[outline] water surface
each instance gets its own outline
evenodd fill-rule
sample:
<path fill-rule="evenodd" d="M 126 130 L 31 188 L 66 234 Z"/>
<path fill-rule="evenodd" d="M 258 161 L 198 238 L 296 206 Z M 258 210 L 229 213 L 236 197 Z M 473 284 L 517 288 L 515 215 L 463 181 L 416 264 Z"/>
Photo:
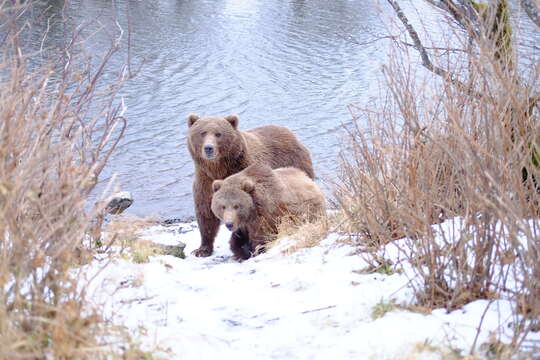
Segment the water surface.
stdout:
<path fill-rule="evenodd" d="M 135 202 L 128 212 L 141 216 L 156 214 L 166 217 L 190 217 L 193 213 L 191 186 L 194 168 L 186 147 L 186 116 L 191 112 L 203 115 L 224 115 L 235 113 L 240 116 L 240 129 L 270 124 L 289 127 L 311 151 L 317 176 L 322 179 L 335 176 L 342 125 L 351 122 L 347 104 L 364 104 L 372 97 L 376 96 L 381 65 L 385 62 L 385 45 L 379 42 L 366 43 L 385 31 L 378 0 L 166 0 L 146 1 L 74 0 L 66 4 L 65 13 L 74 23 L 96 22 L 86 29 L 86 35 L 93 34 L 85 44 L 88 52 L 102 53 L 108 48 L 111 34 L 118 30 L 117 22 L 126 31 L 130 31 L 130 58 L 134 65 L 143 63 L 140 74 L 123 88 L 121 93 L 127 106 L 128 131 L 102 177 L 105 182 L 115 173 L 122 189 L 132 192 Z M 46 1 L 34 11 L 45 14 L 33 26 L 31 44 L 49 49 L 60 47 L 65 36 L 65 30 L 58 18 L 64 6 L 64 1 Z M 125 35 L 122 52 L 111 60 L 111 69 L 119 69 L 125 61 L 128 47 Z M 42 19 L 51 19 L 47 36 L 42 40 L 48 23 Z M 113 78 L 115 71 L 105 73 L 105 78 Z M 103 30 L 94 34 L 99 26 Z"/>

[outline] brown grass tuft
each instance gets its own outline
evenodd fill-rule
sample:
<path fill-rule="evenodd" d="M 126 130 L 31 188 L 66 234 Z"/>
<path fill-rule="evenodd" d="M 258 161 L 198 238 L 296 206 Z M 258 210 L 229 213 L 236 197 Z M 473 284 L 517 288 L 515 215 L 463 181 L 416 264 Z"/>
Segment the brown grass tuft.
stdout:
<path fill-rule="evenodd" d="M 277 246 L 283 253 L 290 254 L 304 248 L 309 248 L 317 245 L 332 232 L 340 232 L 344 231 L 343 226 L 343 214 L 339 211 L 329 211 L 323 216 L 313 219 L 297 219 L 293 221 L 291 218 L 287 217 L 282 218 L 278 226 L 278 232 L 276 239 L 265 245 L 267 249 Z"/>

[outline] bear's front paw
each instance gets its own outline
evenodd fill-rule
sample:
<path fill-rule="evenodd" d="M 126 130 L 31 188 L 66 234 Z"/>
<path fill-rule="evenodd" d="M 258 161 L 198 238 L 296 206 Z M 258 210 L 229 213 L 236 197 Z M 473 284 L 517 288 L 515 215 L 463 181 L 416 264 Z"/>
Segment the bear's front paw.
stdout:
<path fill-rule="evenodd" d="M 249 259 L 251 257 L 248 257 L 240 255 L 233 255 L 233 259 L 239 262 L 242 262 Z"/>
<path fill-rule="evenodd" d="M 213 248 L 211 247 L 205 246 L 201 246 L 201 247 L 193 251 L 192 254 L 193 254 L 197 257 L 207 257 L 211 255 L 213 251 Z"/>
<path fill-rule="evenodd" d="M 252 256 L 252 253 L 250 249 L 248 244 L 245 244 L 241 247 L 232 248 L 233 254 L 234 259 L 240 262 L 241 262 L 248 259 Z"/>

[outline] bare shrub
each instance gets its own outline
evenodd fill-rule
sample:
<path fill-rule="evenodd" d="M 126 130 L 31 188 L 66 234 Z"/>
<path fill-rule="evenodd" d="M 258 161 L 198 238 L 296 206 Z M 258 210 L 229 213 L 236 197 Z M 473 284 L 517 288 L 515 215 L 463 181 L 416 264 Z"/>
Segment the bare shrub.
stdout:
<path fill-rule="evenodd" d="M 0 21 L 6 36 L 1 44 L 0 79 L 0 359 L 30 358 L 43 359 L 103 358 L 113 353 L 105 344 L 108 331 L 97 310 L 92 308 L 86 301 L 87 280 L 77 265 L 91 261 L 91 252 L 88 234 L 91 230 L 94 217 L 102 211 L 103 203 L 91 204 L 86 200 L 96 185 L 98 177 L 125 130 L 126 122 L 122 116 L 123 106 L 115 97 L 118 88 L 127 78 L 126 73 L 119 68 L 118 78 L 107 84 L 101 84 L 100 80 L 108 60 L 118 49 L 117 39 L 113 39 L 110 50 L 94 68 L 83 58 L 77 58 L 71 47 L 80 41 L 80 32 L 74 31 L 60 61 L 31 70 L 18 38 L 25 29 L 23 14 L 31 4 L 8 6 L 8 2 L 0 2 Z"/>
<path fill-rule="evenodd" d="M 415 289 L 418 305 L 454 309 L 476 299 L 510 298 L 516 303 L 512 347 L 516 350 L 528 333 L 536 328 L 540 314 L 540 280 L 538 268 L 540 249 L 538 216 L 540 171 L 538 157 L 540 126 L 540 111 L 537 92 L 540 87 L 540 65 L 522 69 L 510 44 L 491 35 L 474 37 L 475 43 L 463 40 L 462 33 L 449 33 L 446 48 L 453 48 L 459 43 L 463 56 L 438 58 L 440 65 L 422 58 L 423 65 L 432 72 L 432 76 L 413 71 L 406 59 L 415 58 L 399 38 L 394 43 L 394 55 L 385 69 L 385 76 L 389 91 L 387 98 L 373 109 L 351 108 L 354 124 L 347 129 L 349 140 L 342 151 L 340 180 L 335 189 L 335 200 L 347 216 L 347 224 L 357 235 L 356 242 L 363 250 L 374 251 L 390 241 L 406 237 L 401 246 L 417 276 L 410 282 Z M 373 253 L 372 261 L 376 266 L 379 254 Z M 415 49 L 425 50 L 420 43 L 415 43 Z M 454 220 L 438 225 L 449 218 Z"/>

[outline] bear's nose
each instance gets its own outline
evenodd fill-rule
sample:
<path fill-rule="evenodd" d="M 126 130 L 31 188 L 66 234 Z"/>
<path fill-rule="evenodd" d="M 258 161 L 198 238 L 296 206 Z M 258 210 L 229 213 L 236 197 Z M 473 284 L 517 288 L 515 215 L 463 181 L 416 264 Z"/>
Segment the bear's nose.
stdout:
<path fill-rule="evenodd" d="M 214 147 L 211 145 L 205 145 L 204 148 L 205 153 L 208 155 L 212 155 L 214 151 Z"/>
<path fill-rule="evenodd" d="M 227 230 L 228 228 L 231 232 L 232 230 L 234 226 L 235 225 L 231 222 L 226 222 L 225 225 L 227 228 Z"/>

